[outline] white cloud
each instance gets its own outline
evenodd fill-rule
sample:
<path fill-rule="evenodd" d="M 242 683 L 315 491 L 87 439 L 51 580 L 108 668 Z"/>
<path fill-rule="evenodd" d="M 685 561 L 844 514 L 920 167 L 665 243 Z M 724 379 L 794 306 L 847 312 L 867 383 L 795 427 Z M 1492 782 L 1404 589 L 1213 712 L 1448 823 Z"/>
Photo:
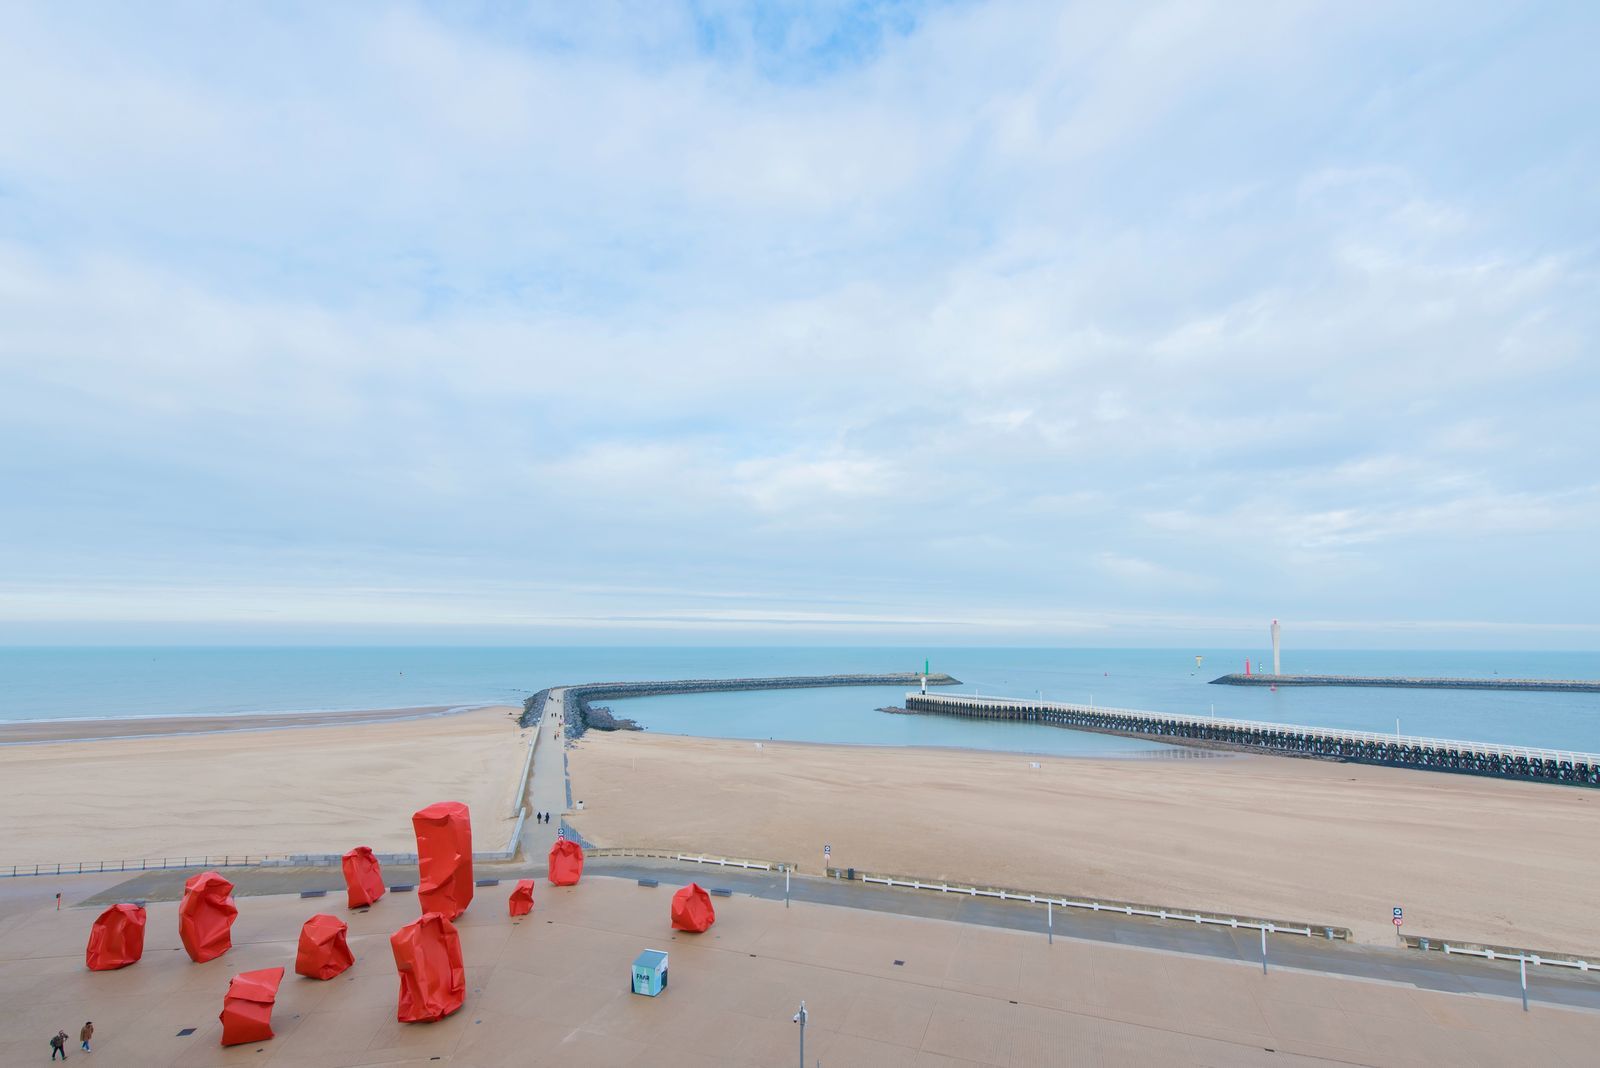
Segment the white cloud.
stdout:
<path fill-rule="evenodd" d="M 851 619 L 1024 628 L 1155 627 L 1257 614 L 1258 575 L 1305 616 L 1501 619 L 1579 612 L 1600 592 L 1583 560 L 1594 519 L 1596 285 L 1594 145 L 1528 128 L 1529 109 L 1576 130 L 1588 121 L 1555 61 L 1531 70 L 1418 69 L 1417 57 L 1526 34 L 1555 50 L 1581 33 L 1421 4 L 1381 14 L 1332 5 L 999 5 L 937 7 L 826 50 L 848 12 L 812 11 L 774 44 L 728 11 L 715 14 L 723 46 L 703 52 L 687 9 L 505 14 L 315 9 L 169 21 L 105 11 L 93 25 L 64 8 L 9 13 L 0 41 L 0 93 L 31 104 L 0 120 L 1 579 L 43 573 L 60 593 L 8 600 L 0 616 L 96 614 L 78 586 L 121 575 L 175 618 L 207 616 L 234 594 L 283 618 L 388 612 L 363 592 L 327 608 L 315 585 L 408 592 L 417 619 L 524 619 L 513 589 L 561 590 L 564 615 L 688 620 L 705 605 L 591 591 L 700 587 L 748 592 L 751 617 L 778 619 L 783 597 L 866 598 Z M 1462 580 L 1470 551 L 1508 563 Z M 1518 107 L 1497 106 L 1496 76 L 1517 85 Z"/>

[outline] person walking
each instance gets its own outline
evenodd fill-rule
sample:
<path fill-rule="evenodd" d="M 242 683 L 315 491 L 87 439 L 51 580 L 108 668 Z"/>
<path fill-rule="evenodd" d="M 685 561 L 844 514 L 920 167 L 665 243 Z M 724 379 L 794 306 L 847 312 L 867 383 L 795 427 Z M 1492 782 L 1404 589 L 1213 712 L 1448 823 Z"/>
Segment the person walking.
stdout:
<path fill-rule="evenodd" d="M 65 1050 L 65 1046 L 68 1036 L 64 1030 L 58 1032 L 51 1040 L 50 1044 L 51 1052 L 51 1061 L 54 1062 L 58 1053 L 60 1055 L 60 1059 L 64 1061 L 67 1057 Z"/>
<path fill-rule="evenodd" d="M 91 1021 L 84 1024 L 80 1031 L 81 1048 L 85 1052 L 92 1052 L 91 1041 L 94 1031 L 94 1026 Z"/>

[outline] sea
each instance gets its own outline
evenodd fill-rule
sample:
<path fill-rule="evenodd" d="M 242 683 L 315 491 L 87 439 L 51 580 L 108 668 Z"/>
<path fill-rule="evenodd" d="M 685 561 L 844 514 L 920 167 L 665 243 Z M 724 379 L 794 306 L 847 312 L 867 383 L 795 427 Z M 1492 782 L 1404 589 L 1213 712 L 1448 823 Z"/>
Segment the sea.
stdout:
<path fill-rule="evenodd" d="M 186 647 L 0 647 L 0 721 L 250 713 L 503 703 L 516 704 L 542 687 L 577 682 L 911 671 L 927 666 L 962 680 L 956 691 L 1140 709 L 1600 752 L 1600 694 L 1336 688 L 1247 688 L 1210 685 L 1210 680 L 1261 659 L 1260 650 L 841 647 Z M 904 688 L 872 687 L 665 696 L 610 702 L 615 712 L 659 733 L 850 744 L 951 746 L 1021 752 L 1110 756 L 1150 755 L 1170 751 L 1156 743 L 1043 726 L 885 713 L 878 708 L 903 704 Z M 1600 653 L 1546 652 L 1296 650 L 1285 655 L 1284 671 L 1311 674 L 1600 679 Z"/>

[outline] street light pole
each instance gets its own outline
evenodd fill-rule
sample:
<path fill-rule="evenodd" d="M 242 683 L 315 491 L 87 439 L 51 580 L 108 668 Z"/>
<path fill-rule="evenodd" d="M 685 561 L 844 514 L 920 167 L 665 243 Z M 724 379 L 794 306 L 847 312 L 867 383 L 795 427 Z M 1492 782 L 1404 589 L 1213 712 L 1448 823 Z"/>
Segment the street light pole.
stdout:
<path fill-rule="evenodd" d="M 799 1010 L 792 1019 L 800 1025 L 799 1040 L 799 1062 L 800 1068 L 804 1068 L 804 1038 L 807 1019 L 807 1011 L 804 1001 L 802 1001 Z"/>

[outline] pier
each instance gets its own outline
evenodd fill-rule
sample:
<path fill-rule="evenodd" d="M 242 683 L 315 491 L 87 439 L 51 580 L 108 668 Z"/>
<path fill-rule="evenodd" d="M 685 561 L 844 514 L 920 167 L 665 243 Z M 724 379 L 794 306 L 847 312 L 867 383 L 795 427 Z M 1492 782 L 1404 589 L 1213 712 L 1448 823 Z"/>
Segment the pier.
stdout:
<path fill-rule="evenodd" d="M 564 687 L 563 712 L 569 736 L 576 737 L 593 724 L 589 721 L 590 702 L 652 696 L 720 692 L 845 687 L 900 686 L 911 685 L 940 686 L 960 685 L 960 680 L 945 673 L 895 672 L 891 673 L 716 679 L 658 680 L 573 684 Z M 551 691 L 547 688 L 525 699 L 521 725 L 525 727 L 533 723 L 546 695 Z"/>
<path fill-rule="evenodd" d="M 1089 706 L 1036 700 L 912 692 L 906 695 L 907 711 L 1042 724 L 1145 738 L 1179 744 L 1207 744 L 1289 756 L 1311 757 L 1377 765 L 1600 788 L 1600 754 L 1551 750 L 1489 743 L 1439 739 L 1286 724 Z"/>
<path fill-rule="evenodd" d="M 1600 693 L 1600 680 L 1567 680 L 1487 678 L 1373 677 L 1333 675 L 1299 675 L 1231 673 L 1212 680 L 1210 684 L 1242 686 L 1305 686 L 1413 688 L 1586 693 Z"/>

